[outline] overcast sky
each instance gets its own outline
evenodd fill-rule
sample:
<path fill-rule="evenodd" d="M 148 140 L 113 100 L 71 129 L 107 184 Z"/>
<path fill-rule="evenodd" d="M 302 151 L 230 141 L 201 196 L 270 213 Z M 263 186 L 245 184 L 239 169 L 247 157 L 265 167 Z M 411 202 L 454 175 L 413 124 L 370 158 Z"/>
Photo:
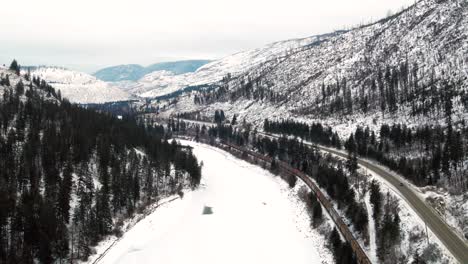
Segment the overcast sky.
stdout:
<path fill-rule="evenodd" d="M 414 0 L 239 0 L 233 1 L 211 0 L 23 0 L 21 1 L 5 1 L 0 8 L 0 63 L 8 63 L 15 57 L 22 65 L 57 65 L 90 72 L 106 66 L 133 63 L 145 65 L 160 61 L 186 59 L 216 59 L 243 50 L 259 47 L 270 42 L 319 34 L 370 21 L 386 16 L 390 10 L 396 12 L 404 6 L 409 6 Z"/>

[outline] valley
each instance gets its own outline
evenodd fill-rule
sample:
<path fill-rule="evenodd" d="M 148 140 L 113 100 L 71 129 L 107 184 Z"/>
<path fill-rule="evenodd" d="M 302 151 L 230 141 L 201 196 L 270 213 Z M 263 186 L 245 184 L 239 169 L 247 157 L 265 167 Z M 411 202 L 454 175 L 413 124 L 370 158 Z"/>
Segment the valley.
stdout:
<path fill-rule="evenodd" d="M 255 166 L 239 160 L 227 153 L 209 146 L 188 141 L 181 141 L 181 144 L 193 146 L 193 152 L 203 164 L 201 185 L 199 189 L 185 193 L 183 197 L 165 205 L 144 219 L 123 235 L 119 242 L 109 250 L 104 257 L 95 263 L 135 263 L 149 260 L 164 263 L 185 263 L 189 262 L 206 263 L 283 263 L 289 261 L 296 263 L 333 263 L 331 254 L 323 245 L 322 237 L 304 221 L 308 216 L 303 205 L 294 192 L 301 187 L 292 190 L 277 177 Z M 208 206 L 213 209 L 210 214 L 205 214 L 203 209 Z"/>
<path fill-rule="evenodd" d="M 24 41 L 23 31 L 30 25 L 10 16 L 9 24 L 0 25 L 9 34 L 0 50 L 0 58 L 13 57 L 0 68 L 0 263 L 80 263 L 84 264 L 139 263 L 210 263 L 437 264 L 468 263 L 468 0 L 418 0 L 384 16 L 373 3 L 341 3 L 350 13 L 338 9 L 322 17 L 320 9 L 333 3 L 295 3 L 298 9 L 290 14 L 264 12 L 277 4 L 250 4 L 240 9 L 228 3 L 184 5 L 189 12 L 171 10 L 172 2 L 140 6 L 123 3 L 83 4 L 82 13 L 91 18 L 100 14 L 98 21 L 73 19 L 74 12 L 54 12 L 34 21 L 40 26 L 28 34 L 42 41 Z M 364 10 L 373 10 L 380 18 L 361 18 L 357 24 L 335 25 Z M 46 58 L 29 54 L 54 48 L 49 64 L 42 65 Z M 287 26 L 303 13 L 303 4 L 311 14 L 293 26 Z M 42 12 L 64 9 L 55 3 L 45 3 Z M 12 9 L 22 21 L 34 16 Z M 303 35 L 305 25 L 315 34 Z M 270 27 L 273 32 L 262 32 L 262 27 Z M 290 36 L 282 40 L 271 36 Z M 91 65 L 110 65 L 101 69 Z M 323 30 L 311 30 L 320 25 Z"/>

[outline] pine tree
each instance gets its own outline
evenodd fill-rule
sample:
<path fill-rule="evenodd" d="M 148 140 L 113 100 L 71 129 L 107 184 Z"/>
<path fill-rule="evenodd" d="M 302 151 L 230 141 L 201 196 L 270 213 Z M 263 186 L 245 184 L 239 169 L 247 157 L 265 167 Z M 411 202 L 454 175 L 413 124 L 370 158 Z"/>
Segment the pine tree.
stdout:
<path fill-rule="evenodd" d="M 352 175 L 356 174 L 358 167 L 358 165 L 357 156 L 355 152 L 348 154 L 348 159 L 346 165 L 349 171 Z"/>
<path fill-rule="evenodd" d="M 314 204 L 313 211 L 313 222 L 315 226 L 316 226 L 321 223 L 322 219 L 322 208 L 320 203 L 318 202 Z"/>
<path fill-rule="evenodd" d="M 72 165 L 70 160 L 68 160 L 65 168 L 63 172 L 63 178 L 60 184 L 60 187 L 58 201 L 58 211 L 61 218 L 63 222 L 67 224 L 69 223 L 70 213 L 70 203 L 72 187 L 73 183 L 72 178 Z"/>
<path fill-rule="evenodd" d="M 69 245 L 70 243 L 70 239 L 67 227 L 64 222 L 60 222 L 57 229 L 57 239 L 53 245 L 53 252 L 56 257 L 61 261 L 67 259 L 70 249 Z"/>
<path fill-rule="evenodd" d="M 19 97 L 20 96 L 24 94 L 24 85 L 21 79 L 16 85 L 16 93 Z"/>
<path fill-rule="evenodd" d="M 5 79 L 3 79 L 3 85 L 7 86 L 11 86 L 10 85 L 9 75 L 7 74 L 5 77 Z M 4 101 L 6 101 L 5 99 Z"/>
<path fill-rule="evenodd" d="M 374 219 L 378 219 L 380 215 L 382 203 L 382 195 L 380 191 L 380 187 L 378 183 L 374 180 L 372 180 L 370 187 L 370 201 L 373 206 L 373 213 Z M 378 223 L 378 221 L 375 222 Z"/>
<path fill-rule="evenodd" d="M 273 158 L 271 162 L 270 169 L 271 172 L 273 172 L 273 174 L 277 174 L 278 172 L 278 166 L 277 162 L 275 158 Z"/>
<path fill-rule="evenodd" d="M 234 114 L 231 122 L 231 126 L 232 124 L 233 126 L 237 124 L 237 116 L 238 115 Z"/>
<path fill-rule="evenodd" d="M 330 244 L 334 253 L 335 259 L 339 256 L 338 255 L 337 253 L 340 251 L 342 243 L 341 240 L 340 236 L 338 232 L 335 227 L 334 227 L 330 235 Z"/>
<path fill-rule="evenodd" d="M 13 71 L 19 76 L 20 74 L 20 66 L 16 60 L 15 61 L 14 59 L 10 65 L 9 69 Z"/>
<path fill-rule="evenodd" d="M 287 181 L 290 188 L 294 188 L 296 184 L 297 180 L 297 177 L 294 175 L 290 175 L 288 176 L 287 177 Z"/>

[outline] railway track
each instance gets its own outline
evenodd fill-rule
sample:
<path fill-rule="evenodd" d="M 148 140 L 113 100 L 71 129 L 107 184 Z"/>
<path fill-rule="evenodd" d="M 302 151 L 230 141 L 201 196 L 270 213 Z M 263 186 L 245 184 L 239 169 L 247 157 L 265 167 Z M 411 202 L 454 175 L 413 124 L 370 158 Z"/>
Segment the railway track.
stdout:
<path fill-rule="evenodd" d="M 398 191 L 402 199 L 404 199 L 427 225 L 434 234 L 455 258 L 459 263 L 468 264 L 468 243 L 466 239 L 458 235 L 442 218 L 438 213 L 421 199 L 411 187 L 405 184 L 401 185 L 401 181 L 399 177 L 390 172 L 384 167 L 361 158 L 358 158 L 359 165 L 377 174 L 387 181 L 392 187 Z M 320 149 L 320 150 L 340 157 L 347 158 L 346 154 L 334 149 L 310 143 L 304 142 L 304 144 Z M 203 122 L 183 119 L 185 122 L 209 126 L 217 124 L 209 122 Z M 257 131 L 258 135 L 277 139 L 281 136 Z"/>
<path fill-rule="evenodd" d="M 370 171 L 372 171 L 383 178 L 387 182 L 391 185 L 393 189 L 397 190 L 402 199 L 404 199 L 419 216 L 430 229 L 433 233 L 442 243 L 459 263 L 468 264 L 468 245 L 467 240 L 457 234 L 455 230 L 447 224 L 438 212 L 437 212 L 422 199 L 417 194 L 409 184 L 402 184 L 402 180 L 397 176 L 384 167 L 362 158 L 358 158 L 358 164 Z M 335 149 L 326 147 L 319 145 L 303 142 L 307 145 L 342 158 L 347 158 L 347 154 Z M 278 139 L 279 136 L 261 132 L 257 132 L 260 134 L 267 137 Z"/>
<path fill-rule="evenodd" d="M 333 220 L 339 231 L 351 247 L 356 256 L 358 263 L 363 264 L 371 264 L 370 260 L 344 221 L 334 208 L 331 202 L 323 193 L 320 189 L 311 179 L 308 175 L 282 161 L 277 161 L 280 171 L 298 178 L 302 180 L 312 191 Z M 271 164 L 272 158 L 255 152 L 236 145 L 229 142 L 215 142 L 214 146 L 224 150 L 236 156 L 241 156 L 245 159 L 255 161 L 258 163 Z M 207 140 L 203 139 L 199 141 L 205 144 L 211 144 Z M 186 137 L 181 136 L 177 136 L 178 138 L 187 139 Z"/>

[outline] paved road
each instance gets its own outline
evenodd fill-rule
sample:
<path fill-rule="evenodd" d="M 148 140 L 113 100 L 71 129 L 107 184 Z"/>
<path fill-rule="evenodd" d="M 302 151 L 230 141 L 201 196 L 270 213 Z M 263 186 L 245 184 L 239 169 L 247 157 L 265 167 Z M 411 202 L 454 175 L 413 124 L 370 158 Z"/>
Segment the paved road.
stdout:
<path fill-rule="evenodd" d="M 397 190 L 413 209 L 421 218 L 458 261 L 463 264 L 468 264 L 468 246 L 467 242 L 457 235 L 441 218 L 433 209 L 429 206 L 408 186 L 404 185 L 400 185 L 400 181 L 398 177 L 389 172 L 379 165 L 373 164 L 363 159 L 358 158 L 358 163 L 362 166 L 370 170 L 379 175 L 383 178 Z M 313 145 L 324 151 L 328 152 L 341 157 L 347 158 L 348 155 L 338 150 L 321 146 Z M 262 134 L 272 137 L 278 138 L 278 136 L 259 132 Z M 184 120 L 189 122 L 189 120 Z"/>
<path fill-rule="evenodd" d="M 400 181 L 397 177 L 390 173 L 381 166 L 373 164 L 363 159 L 358 159 L 358 163 L 362 166 L 374 172 L 379 175 L 392 185 L 396 189 L 400 192 L 400 193 L 418 214 L 426 223 L 432 231 L 442 242 L 457 260 L 461 263 L 468 264 L 468 244 L 453 231 L 441 218 L 435 211 L 431 208 L 409 187 L 405 185 L 400 185 Z M 318 146 L 321 150 L 346 158 L 348 155 L 336 150 L 320 146 Z"/>

